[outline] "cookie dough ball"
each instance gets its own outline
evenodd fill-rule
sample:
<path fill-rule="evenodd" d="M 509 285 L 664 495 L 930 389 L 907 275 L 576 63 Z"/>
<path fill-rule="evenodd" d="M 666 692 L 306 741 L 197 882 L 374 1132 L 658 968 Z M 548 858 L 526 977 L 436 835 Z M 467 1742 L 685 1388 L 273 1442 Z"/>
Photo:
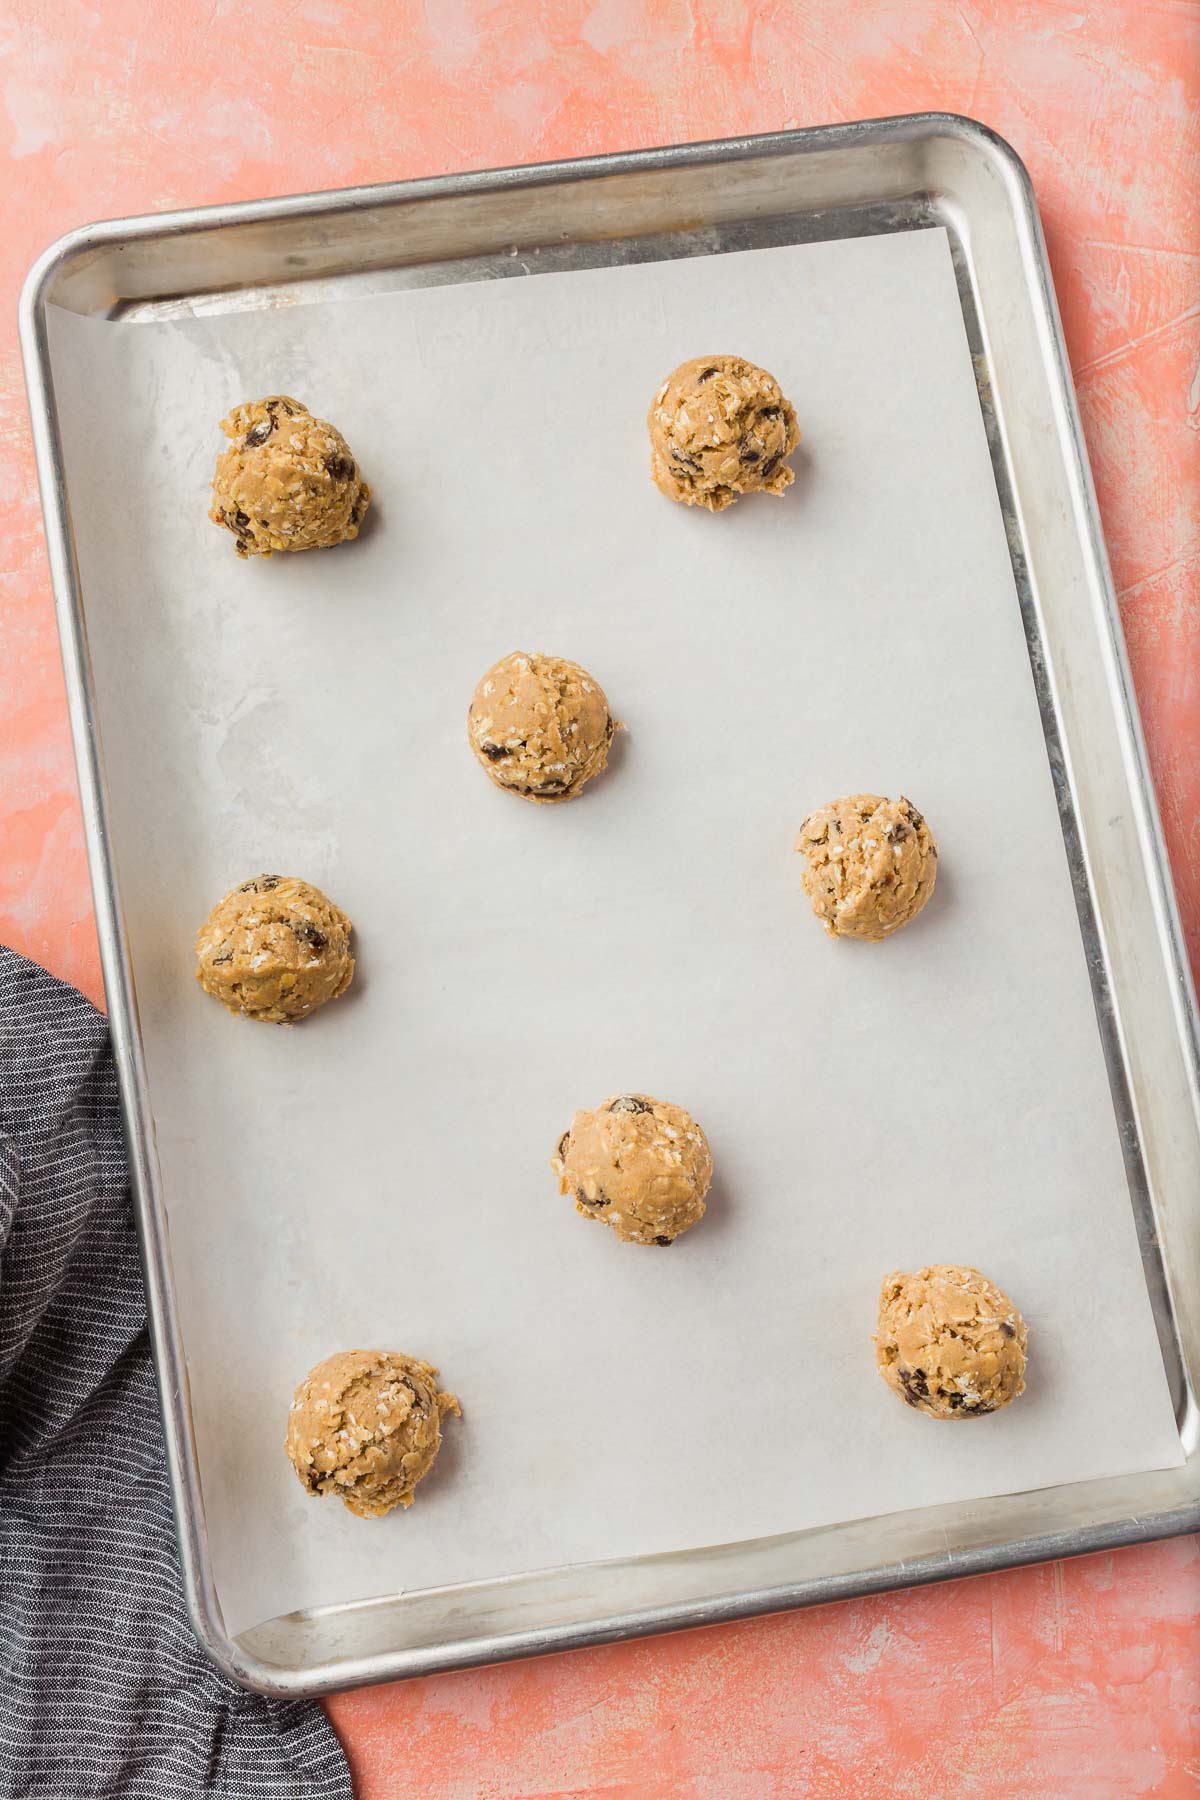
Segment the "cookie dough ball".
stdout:
<path fill-rule="evenodd" d="M 804 821 L 795 848 L 806 858 L 802 881 L 815 913 L 831 936 L 882 940 L 915 918 L 933 893 L 937 866 L 937 847 L 922 814 L 907 800 L 860 794 L 844 797 L 816 810 Z"/>
<path fill-rule="evenodd" d="M 349 948 L 351 922 L 319 889 L 297 878 L 263 874 L 236 887 L 218 903 L 196 936 L 197 978 L 205 991 L 220 1000 L 230 1011 L 267 1022 L 286 1023 L 301 1019 L 346 990 L 353 977 L 355 964 Z"/>
<path fill-rule="evenodd" d="M 493 666 L 478 682 L 468 710 L 468 734 L 475 756 L 496 786 L 540 804 L 571 799 L 606 766 L 609 746 L 619 725 L 613 718 L 603 689 L 583 668 L 564 659 L 514 651 Z"/>
<path fill-rule="evenodd" d="M 209 518 L 234 534 L 237 554 L 242 557 L 327 547 L 355 538 L 372 496 L 343 437 L 333 426 L 309 413 L 302 404 L 286 396 L 274 396 L 237 406 L 220 426 L 232 443 L 217 459 Z"/>
<path fill-rule="evenodd" d="M 702 1128 L 684 1109 L 637 1093 L 610 1098 L 596 1109 L 578 1111 L 560 1141 L 552 1163 L 563 1194 L 573 1192 L 578 1212 L 608 1224 L 623 1241 L 666 1246 L 697 1223 L 705 1214 L 705 1197 L 712 1178 L 712 1157 Z"/>
<path fill-rule="evenodd" d="M 733 504 L 740 494 L 760 491 L 780 496 L 795 478 L 786 460 L 800 441 L 794 410 L 771 375 L 753 363 L 733 355 L 696 358 L 680 365 L 659 388 L 648 414 L 652 475 L 661 492 L 684 505 L 700 505 L 715 513 Z"/>
<path fill-rule="evenodd" d="M 289 1413 L 285 1450 L 309 1495 L 336 1494 L 357 1517 L 381 1517 L 397 1506 L 410 1507 L 416 1486 L 431 1470 L 441 1445 L 441 1419 L 446 1413 L 462 1414 L 457 1397 L 437 1389 L 437 1368 L 403 1353 L 353 1349 L 333 1355 L 314 1367 L 297 1388 Z"/>
<path fill-rule="evenodd" d="M 974 1268 L 935 1264 L 910 1274 L 891 1273 L 882 1284 L 876 1345 L 878 1367 L 886 1383 L 911 1406 L 937 1418 L 966 1419 L 993 1412 L 1023 1393 L 1027 1338 L 1027 1325 L 1009 1297 Z"/>

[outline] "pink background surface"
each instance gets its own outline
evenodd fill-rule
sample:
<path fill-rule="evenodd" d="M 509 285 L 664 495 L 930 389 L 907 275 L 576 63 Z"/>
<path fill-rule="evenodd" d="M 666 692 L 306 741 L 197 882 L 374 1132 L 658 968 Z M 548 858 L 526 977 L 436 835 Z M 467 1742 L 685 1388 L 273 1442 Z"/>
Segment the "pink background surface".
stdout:
<path fill-rule="evenodd" d="M 0 556 L 0 937 L 101 1000 L 96 943 L 14 326 L 17 287 L 33 256 L 64 229 L 106 216 L 930 108 L 967 112 L 1000 130 L 1027 161 L 1040 199 L 1190 955 L 1200 967 L 1200 212 L 1200 6 L 1193 0 L 763 0 L 365 0 L 94 0 L 12 0 L 0 10 L 0 141 L 7 205 L 0 255 L 0 492 L 7 542 Z M 536 1800 L 595 1795 L 608 1800 L 963 1800 L 976 1794 L 1054 1800 L 1193 1796 L 1200 1788 L 1200 1549 L 1180 1541 L 706 1632 L 343 1696 L 329 1706 L 355 1767 L 359 1800 Z"/>

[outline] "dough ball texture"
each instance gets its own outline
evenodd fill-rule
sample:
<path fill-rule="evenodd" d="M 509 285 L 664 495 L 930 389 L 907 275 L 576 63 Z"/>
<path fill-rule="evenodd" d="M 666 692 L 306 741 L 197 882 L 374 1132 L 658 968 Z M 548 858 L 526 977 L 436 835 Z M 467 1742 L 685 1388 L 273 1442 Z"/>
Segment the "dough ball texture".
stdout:
<path fill-rule="evenodd" d="M 303 1018 L 328 1001 L 342 995 L 353 978 L 355 964 L 349 948 L 351 922 L 319 889 L 297 878 L 263 874 L 230 891 L 215 907 L 196 937 L 197 978 L 206 992 L 220 1000 L 230 1011 L 267 1022 L 287 1023 Z"/>
<path fill-rule="evenodd" d="M 733 504 L 740 495 L 757 491 L 781 495 L 795 478 L 786 460 L 800 440 L 795 413 L 773 376 L 753 363 L 733 355 L 695 358 L 680 365 L 659 388 L 648 414 L 652 476 L 658 488 L 672 500 L 718 512 Z"/>
<path fill-rule="evenodd" d="M 876 1341 L 877 1365 L 886 1383 L 910 1406 L 940 1419 L 968 1419 L 995 1411 L 1023 1393 L 1027 1338 L 1027 1325 L 1009 1297 L 975 1268 L 936 1264 L 910 1273 L 888 1274 L 882 1285 Z"/>
<path fill-rule="evenodd" d="M 218 458 L 213 483 L 213 503 L 208 517 L 234 534 L 237 553 L 240 557 L 331 547 L 356 536 L 372 496 L 345 441 L 336 428 L 311 414 L 302 404 L 284 395 L 238 405 L 220 425 L 231 442 Z"/>
<path fill-rule="evenodd" d="M 583 668 L 565 659 L 514 651 L 490 668 L 477 685 L 468 710 L 468 732 L 472 751 L 493 782 L 499 787 L 540 804 L 571 799 L 606 766 L 609 746 L 619 725 L 613 718 L 603 689 Z"/>
<path fill-rule="evenodd" d="M 705 1215 L 705 1199 L 712 1177 L 712 1156 L 702 1128 L 683 1108 L 638 1093 L 608 1098 L 596 1109 L 578 1111 L 559 1143 L 552 1163 L 563 1194 L 573 1192 L 578 1212 L 608 1224 L 623 1241 L 666 1246 L 696 1224 Z"/>
<path fill-rule="evenodd" d="M 893 800 L 868 794 L 846 796 L 816 810 L 804 820 L 795 848 L 806 858 L 802 881 L 815 913 L 831 936 L 882 940 L 915 918 L 933 893 L 937 866 L 937 847 L 922 814 L 906 799 Z"/>
<path fill-rule="evenodd" d="M 351 1512 L 363 1518 L 383 1516 L 397 1506 L 410 1507 L 416 1486 L 432 1468 L 441 1444 L 441 1419 L 447 1413 L 462 1413 L 455 1395 L 437 1390 L 437 1368 L 403 1353 L 355 1349 L 334 1354 L 313 1368 L 297 1388 L 289 1413 L 285 1450 L 309 1495 L 337 1494 Z"/>

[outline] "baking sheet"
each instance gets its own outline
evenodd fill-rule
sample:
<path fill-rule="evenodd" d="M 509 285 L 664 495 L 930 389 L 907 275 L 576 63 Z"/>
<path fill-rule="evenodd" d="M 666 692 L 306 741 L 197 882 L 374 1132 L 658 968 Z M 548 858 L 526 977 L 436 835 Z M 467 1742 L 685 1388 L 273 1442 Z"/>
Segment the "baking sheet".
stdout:
<path fill-rule="evenodd" d="M 932 231 L 147 325 L 52 317 L 52 341 L 125 913 L 131 940 L 218 1590 L 230 1630 L 305 1605 L 787 1531 L 897 1509 L 1179 1463 L 1180 1451 L 1144 1283 L 1030 672 L 945 234 Z M 306 1500 L 279 1449 L 291 1387 L 320 1355 L 365 1342 L 433 1358 L 466 1409 L 412 1512 L 375 1526 Z M 290 391 L 341 426 L 378 494 L 363 537 L 337 553 L 242 565 L 204 515 L 219 417 L 240 397 Z M 933 1260 L 975 1261 L 1011 1292 L 1031 1323 L 1030 1389 L 1019 1405 L 964 1434 L 898 1408 L 874 1372 L 870 1336 L 881 1274 Z M 712 519 L 665 503 L 646 477 L 645 407 L 674 362 L 729 346 L 771 367 L 796 403 L 805 435 L 795 490 Z M 296 1031 L 261 1031 L 207 1003 L 192 982 L 191 936 L 216 896 L 264 867 L 315 879 L 356 919 L 360 977 L 348 998 Z M 625 1087 L 680 1100 L 705 1124 L 718 1166 L 709 1218 L 666 1256 L 621 1245 L 557 1197 L 547 1158 L 574 1109 Z M 569 655 L 594 671 L 629 728 L 608 775 L 568 808 L 527 808 L 492 790 L 465 746 L 464 707 L 482 669 L 515 646 Z M 936 896 L 915 925 L 885 946 L 831 944 L 810 917 L 790 844 L 807 809 L 855 788 L 907 793 L 926 811 L 943 850 Z"/>

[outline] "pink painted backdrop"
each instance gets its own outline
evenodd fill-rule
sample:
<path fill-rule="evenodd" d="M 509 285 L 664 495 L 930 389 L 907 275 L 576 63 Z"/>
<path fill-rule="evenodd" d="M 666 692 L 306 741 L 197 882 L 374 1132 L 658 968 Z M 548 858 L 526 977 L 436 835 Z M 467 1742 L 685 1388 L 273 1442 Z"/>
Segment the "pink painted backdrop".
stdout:
<path fill-rule="evenodd" d="M 98 962 L 13 321 L 18 283 L 35 254 L 57 233 L 95 217 L 929 108 L 967 112 L 1000 130 L 1026 159 L 1040 198 L 1188 944 L 1200 966 L 1200 211 L 1200 5 L 1192 0 L 473 0 L 10 0 L 0 7 L 0 135 L 7 222 L 0 240 L 0 498 L 7 538 L 0 564 L 0 936 L 101 1000 Z M 354 1763 L 360 1800 L 567 1800 L 968 1800 L 974 1795 L 1028 1800 L 1191 1799 L 1200 1789 L 1200 1552 L 1185 1540 L 731 1628 L 342 1697 L 329 1707 Z"/>

